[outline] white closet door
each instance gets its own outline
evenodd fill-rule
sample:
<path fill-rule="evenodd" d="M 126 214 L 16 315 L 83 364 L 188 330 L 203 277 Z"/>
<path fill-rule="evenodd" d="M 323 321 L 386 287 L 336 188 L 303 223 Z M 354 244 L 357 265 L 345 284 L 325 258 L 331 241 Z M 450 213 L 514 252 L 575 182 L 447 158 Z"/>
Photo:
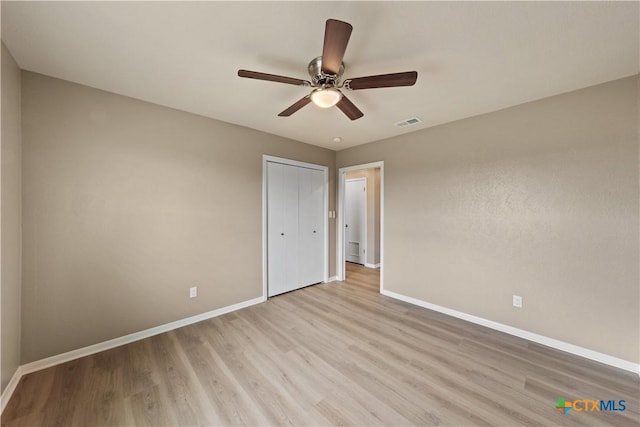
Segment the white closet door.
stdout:
<path fill-rule="evenodd" d="M 299 168 L 299 277 L 300 287 L 322 282 L 324 279 L 324 205 L 324 172 L 320 170 L 303 168 Z"/>
<path fill-rule="evenodd" d="M 268 248 L 267 260 L 268 276 L 268 295 L 273 296 L 298 288 L 298 205 L 298 168 L 293 166 L 270 162 L 267 165 L 267 194 L 268 204 L 267 208 Z"/>

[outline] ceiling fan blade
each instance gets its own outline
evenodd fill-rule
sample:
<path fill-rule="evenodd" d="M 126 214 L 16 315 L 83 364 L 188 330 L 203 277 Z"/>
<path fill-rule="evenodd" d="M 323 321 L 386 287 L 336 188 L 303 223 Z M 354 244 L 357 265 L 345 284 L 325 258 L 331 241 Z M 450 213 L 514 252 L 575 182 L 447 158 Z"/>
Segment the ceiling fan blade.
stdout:
<path fill-rule="evenodd" d="M 246 70 L 241 69 L 237 71 L 239 77 L 249 78 L 282 83 L 303 86 L 309 86 L 312 84 L 305 80 L 282 76 L 264 73 Z"/>
<path fill-rule="evenodd" d="M 354 90 L 389 87 L 408 86 L 414 85 L 417 79 L 417 71 L 411 71 L 409 72 L 405 72 L 388 74 L 362 77 L 345 80 L 344 87 Z"/>
<path fill-rule="evenodd" d="M 340 101 L 336 105 L 349 119 L 354 120 L 361 118 L 364 114 L 345 96 L 343 95 Z"/>
<path fill-rule="evenodd" d="M 342 62 L 353 27 L 346 22 L 330 19 L 326 21 L 322 59 L 322 70 L 324 73 L 336 75 L 339 73 Z"/>
<path fill-rule="evenodd" d="M 311 102 L 310 95 L 307 95 L 299 100 L 289 107 L 280 113 L 277 115 L 281 117 L 286 117 L 290 116 L 297 111 Z"/>

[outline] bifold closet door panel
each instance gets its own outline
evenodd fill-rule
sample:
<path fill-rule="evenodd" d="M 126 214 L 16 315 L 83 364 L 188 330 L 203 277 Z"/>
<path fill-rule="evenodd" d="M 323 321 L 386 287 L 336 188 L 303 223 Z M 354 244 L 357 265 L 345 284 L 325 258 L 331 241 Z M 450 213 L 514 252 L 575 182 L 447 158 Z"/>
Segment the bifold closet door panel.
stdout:
<path fill-rule="evenodd" d="M 301 286 L 306 286 L 324 281 L 324 233 L 324 172 L 320 170 L 303 168 L 299 168 L 299 281 Z"/>
<path fill-rule="evenodd" d="M 268 296 L 273 296 L 299 288 L 298 282 L 298 213 L 299 209 L 298 196 L 298 167 L 276 163 L 267 162 L 267 237 L 268 251 L 267 256 Z"/>

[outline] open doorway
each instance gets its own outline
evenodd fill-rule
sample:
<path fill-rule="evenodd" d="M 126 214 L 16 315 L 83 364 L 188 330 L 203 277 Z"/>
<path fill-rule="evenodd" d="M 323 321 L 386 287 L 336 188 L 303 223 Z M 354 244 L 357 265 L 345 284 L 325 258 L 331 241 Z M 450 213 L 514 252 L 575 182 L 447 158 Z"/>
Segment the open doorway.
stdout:
<path fill-rule="evenodd" d="M 374 255 L 375 249 L 367 247 L 367 240 L 371 241 L 374 236 L 372 236 L 369 229 L 373 225 L 371 219 L 367 218 L 372 212 L 368 199 L 372 196 L 371 192 L 367 192 L 368 181 L 371 181 L 372 169 L 368 170 L 356 171 L 347 173 L 345 179 L 344 233 L 345 247 L 345 259 L 347 263 L 353 263 L 363 265 L 368 264 L 368 261 L 375 262 Z"/>
<path fill-rule="evenodd" d="M 337 274 L 338 280 L 346 280 L 351 271 L 366 269 L 380 270 L 380 290 L 383 290 L 383 252 L 384 184 L 384 162 L 376 162 L 366 164 L 347 167 L 339 169 L 338 228 Z"/>

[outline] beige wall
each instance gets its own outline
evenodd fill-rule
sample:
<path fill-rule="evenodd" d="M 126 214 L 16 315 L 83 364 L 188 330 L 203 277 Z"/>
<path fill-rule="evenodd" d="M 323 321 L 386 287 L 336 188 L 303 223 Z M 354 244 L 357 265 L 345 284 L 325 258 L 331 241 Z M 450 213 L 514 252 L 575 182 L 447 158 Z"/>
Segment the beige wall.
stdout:
<path fill-rule="evenodd" d="M 1 390 L 4 390 L 20 363 L 21 316 L 20 312 L 21 272 L 21 122 L 20 71 L 12 56 L 2 42 L 1 47 L 1 156 L 0 219 L 0 233 L 1 239 L 0 254 L 1 276 L 1 337 L 0 341 L 1 353 Z"/>
<path fill-rule="evenodd" d="M 625 79 L 335 153 L 293 141 L 28 72 L 22 72 L 24 238 L 22 364 L 259 296 L 262 284 L 261 205 L 262 153 L 330 166 L 330 210 L 335 209 L 335 168 L 385 160 L 385 285 L 386 289 L 639 363 L 639 227 L 638 78 Z M 335 220 L 330 221 L 330 275 L 335 275 Z M 3 190 L 5 181 L 5 74 L 3 60 Z M 3 388 L 5 367 L 4 246 L 3 242 Z M 524 295 L 524 309 L 511 308 L 511 294 Z M 189 286 L 199 286 L 199 298 L 187 299 Z"/>
<path fill-rule="evenodd" d="M 639 247 L 638 76 L 565 94 L 338 152 L 336 166 L 341 167 L 383 160 L 385 169 L 385 249 L 385 289 L 401 294 L 605 353 L 636 363 L 640 362 L 639 349 Z M 517 309 L 511 306 L 513 293 L 524 296 L 524 308 Z"/>
<path fill-rule="evenodd" d="M 29 72 L 23 72 L 24 240 L 22 363 L 25 363 L 261 296 L 262 292 L 262 155 L 266 154 L 329 166 L 331 210 L 335 209 L 335 152 L 324 149 Z M 335 248 L 335 222 L 330 222 L 330 248 Z M 330 277 L 335 274 L 335 250 L 330 251 Z M 198 285 L 198 298 L 188 299 L 188 289 Z"/>
<path fill-rule="evenodd" d="M 346 173 L 346 179 L 361 178 L 366 178 L 367 182 L 367 236 L 366 263 L 371 264 L 380 264 L 380 168 L 368 169 L 353 171 Z"/>

